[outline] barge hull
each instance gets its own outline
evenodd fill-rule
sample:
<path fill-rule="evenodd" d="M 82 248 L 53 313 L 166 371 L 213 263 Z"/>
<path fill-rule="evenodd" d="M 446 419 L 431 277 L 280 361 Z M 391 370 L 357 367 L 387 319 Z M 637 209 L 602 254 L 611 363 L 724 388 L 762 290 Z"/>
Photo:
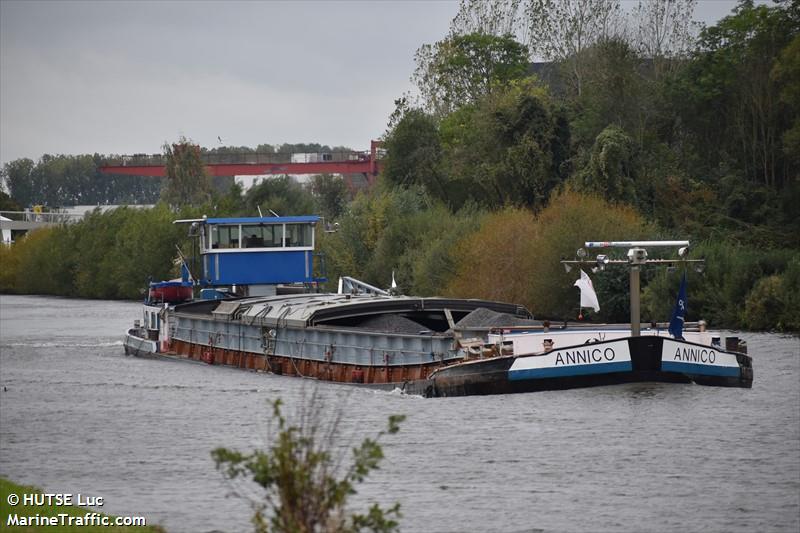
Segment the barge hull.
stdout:
<path fill-rule="evenodd" d="M 390 366 L 367 366 L 301 359 L 284 356 L 256 354 L 175 341 L 168 352 L 148 352 L 146 343 L 129 341 L 131 334 L 125 344 L 126 353 L 137 356 L 185 360 L 271 373 L 389 390 L 399 389 L 407 393 L 429 397 L 504 394 L 603 386 L 640 382 L 687 383 L 712 386 L 751 388 L 753 376 L 751 358 L 745 354 L 720 351 L 714 353 L 715 359 L 726 357 L 737 364 L 725 366 L 697 363 L 681 363 L 696 371 L 683 372 L 667 370 L 673 362 L 664 359 L 677 345 L 683 350 L 699 349 L 708 350 L 704 346 L 654 337 L 635 337 L 561 349 L 552 353 L 521 356 L 502 356 L 450 364 L 438 362 L 424 365 Z M 565 365 L 561 368 L 544 366 L 546 356 L 557 361 L 560 354 L 611 354 L 620 361 L 595 361 L 577 365 Z"/>
<path fill-rule="evenodd" d="M 603 386 L 638 382 L 694 383 L 701 385 L 729 387 L 752 388 L 753 375 L 751 358 L 744 354 L 713 350 L 700 345 L 655 337 L 633 337 L 625 339 L 564 348 L 555 352 L 525 356 L 509 356 L 463 363 L 446 367 L 434 373 L 430 379 L 432 383 L 431 394 L 435 396 L 451 396 L 504 394 Z M 675 363 L 674 358 L 701 351 L 706 362 Z M 603 353 L 614 354 L 611 362 L 602 358 Z M 573 364 L 578 355 L 582 356 L 581 364 Z M 714 362 L 709 362 L 709 352 L 713 353 Z M 683 351 L 673 353 L 676 346 Z M 592 353 L 599 360 L 591 360 Z M 683 371 L 671 370 L 676 368 L 687 369 Z"/>

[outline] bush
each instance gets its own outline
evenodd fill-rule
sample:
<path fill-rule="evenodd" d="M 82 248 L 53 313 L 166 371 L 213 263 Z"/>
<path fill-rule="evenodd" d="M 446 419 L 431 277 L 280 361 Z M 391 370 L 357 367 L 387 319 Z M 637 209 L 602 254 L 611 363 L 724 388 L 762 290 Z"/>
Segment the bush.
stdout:
<path fill-rule="evenodd" d="M 273 531 L 291 533 L 376 531 L 381 532 L 397 531 L 398 525 L 395 519 L 400 517 L 399 504 L 383 510 L 378 504 L 373 504 L 366 514 L 346 513 L 347 498 L 356 493 L 355 487 L 372 471 L 378 468 L 384 454 L 377 440 L 383 435 L 396 433 L 404 416 L 394 415 L 389 417 L 387 429 L 378 433 L 375 439 L 366 438 L 359 446 L 353 449 L 353 462 L 343 473 L 338 471 L 343 458 L 334 457 L 333 450 L 342 413 L 332 417 L 315 394 L 306 407 L 299 423 L 290 424 L 282 412 L 280 399 L 273 401 L 273 420 L 277 425 L 277 431 L 271 447 L 266 450 L 255 450 L 248 454 L 224 448 L 216 448 L 212 454 L 218 469 L 230 480 L 242 477 L 250 479 L 263 490 L 263 500 L 251 500 L 255 511 L 252 521 L 257 532 Z M 325 427 L 322 422 L 327 418 L 329 422 Z"/>
<path fill-rule="evenodd" d="M 508 209 L 486 216 L 479 230 L 461 241 L 456 248 L 457 274 L 446 290 L 449 296 L 495 299 L 521 303 L 535 314 L 553 318 L 573 318 L 578 315 L 579 291 L 572 285 L 580 274 L 575 269 L 568 273 L 560 263 L 561 258 L 573 258 L 576 250 L 588 240 L 630 240 L 652 235 L 653 229 L 630 207 L 610 204 L 599 197 L 567 190 L 552 197 L 550 204 L 536 217 L 529 211 L 521 209 Z M 610 269 L 594 277 L 601 308 L 599 319 L 617 321 L 627 320 L 627 303 L 619 305 L 610 302 L 627 299 L 627 274 Z"/>

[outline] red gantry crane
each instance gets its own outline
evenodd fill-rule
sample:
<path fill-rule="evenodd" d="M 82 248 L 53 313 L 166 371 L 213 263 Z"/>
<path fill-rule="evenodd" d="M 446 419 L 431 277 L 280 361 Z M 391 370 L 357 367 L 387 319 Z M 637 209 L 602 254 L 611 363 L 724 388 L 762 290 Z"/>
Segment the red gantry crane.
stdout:
<path fill-rule="evenodd" d="M 202 157 L 209 171 L 212 176 L 308 174 L 363 174 L 369 185 L 373 184 L 380 170 L 379 149 L 381 142 L 372 140 L 369 152 L 340 152 L 307 154 L 267 153 L 203 153 Z M 101 172 L 112 174 L 164 177 L 166 161 L 163 155 L 143 155 L 126 156 L 113 160 L 100 167 Z"/>

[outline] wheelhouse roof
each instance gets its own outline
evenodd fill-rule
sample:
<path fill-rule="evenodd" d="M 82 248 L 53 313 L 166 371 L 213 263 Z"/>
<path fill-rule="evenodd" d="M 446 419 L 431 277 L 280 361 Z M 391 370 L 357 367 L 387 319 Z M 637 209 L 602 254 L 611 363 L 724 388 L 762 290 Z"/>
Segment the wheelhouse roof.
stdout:
<path fill-rule="evenodd" d="M 216 224 L 273 224 L 296 223 L 315 223 L 319 221 L 320 217 L 316 215 L 310 215 L 306 216 L 295 216 L 273 217 L 245 217 L 223 218 L 210 218 L 202 220 L 204 223 L 213 225 Z"/>

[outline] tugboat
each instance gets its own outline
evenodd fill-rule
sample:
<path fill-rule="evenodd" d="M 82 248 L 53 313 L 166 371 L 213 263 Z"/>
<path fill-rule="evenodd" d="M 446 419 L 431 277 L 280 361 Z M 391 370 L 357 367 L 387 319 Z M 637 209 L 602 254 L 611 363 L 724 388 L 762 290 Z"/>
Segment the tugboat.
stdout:
<path fill-rule="evenodd" d="M 749 387 L 752 382 L 752 365 L 741 344 L 728 339 L 728 350 L 714 343 L 723 338 L 705 331 L 687 332 L 687 339 L 674 339 L 659 328 L 645 335 L 615 326 L 566 325 L 557 330 L 534 318 L 525 307 L 507 303 L 473 299 L 425 298 L 399 295 L 350 278 L 340 279 L 339 293 L 319 293 L 320 256 L 315 253 L 315 228 L 320 219 L 316 216 L 281 217 L 207 218 L 175 221 L 189 226 L 198 243 L 200 274 L 195 276 L 182 257 L 182 279 L 150 284 L 142 319 L 129 329 L 124 342 L 125 354 L 147 357 L 183 359 L 283 375 L 391 389 L 427 396 L 509 393 L 642 381 L 692 382 L 710 385 Z"/>

